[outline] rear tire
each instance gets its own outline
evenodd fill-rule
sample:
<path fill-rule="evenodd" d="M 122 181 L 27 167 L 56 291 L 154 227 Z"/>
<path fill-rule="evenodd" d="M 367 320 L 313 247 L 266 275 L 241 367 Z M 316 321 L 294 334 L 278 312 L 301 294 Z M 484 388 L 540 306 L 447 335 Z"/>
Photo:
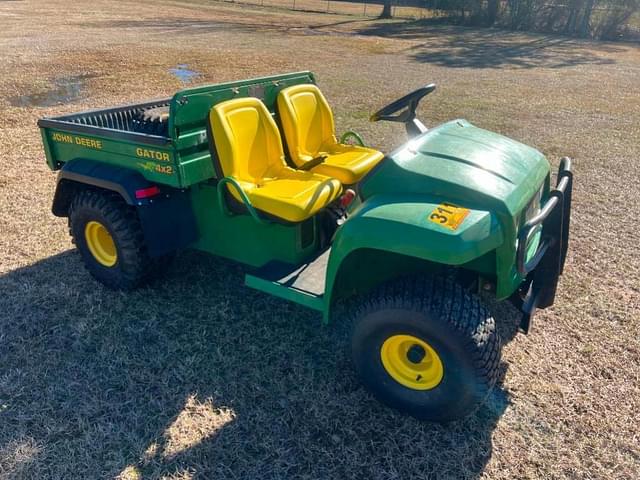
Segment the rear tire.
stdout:
<path fill-rule="evenodd" d="M 469 294 L 453 281 L 440 278 L 419 277 L 395 280 L 381 286 L 369 295 L 355 314 L 352 336 L 352 355 L 356 371 L 369 391 L 382 402 L 398 410 L 420 419 L 439 422 L 457 420 L 470 414 L 480 406 L 495 385 L 500 357 L 500 345 L 494 319 L 476 297 Z"/>
<path fill-rule="evenodd" d="M 92 276 L 110 289 L 131 290 L 161 274 L 168 268 L 173 255 L 169 255 L 158 258 L 150 258 L 145 245 L 143 231 L 135 209 L 126 204 L 117 193 L 86 189 L 76 194 L 69 208 L 69 225 L 70 233 L 87 269 Z"/>

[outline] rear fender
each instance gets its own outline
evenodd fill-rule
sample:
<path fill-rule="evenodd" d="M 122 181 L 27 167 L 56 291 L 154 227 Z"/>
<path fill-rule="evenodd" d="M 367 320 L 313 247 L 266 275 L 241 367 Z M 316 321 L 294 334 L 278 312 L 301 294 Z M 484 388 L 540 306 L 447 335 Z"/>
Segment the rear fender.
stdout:
<path fill-rule="evenodd" d="M 195 218 L 192 210 L 189 192 L 168 187 L 161 187 L 161 193 L 150 198 L 136 199 L 136 191 L 155 186 L 136 171 L 89 160 L 77 159 L 64 164 L 59 174 L 52 207 L 53 214 L 62 217 L 68 217 L 70 204 L 79 190 L 87 188 L 92 188 L 115 192 L 120 195 L 127 204 L 135 207 L 142 226 L 146 245 L 150 256 L 157 257 L 187 246 L 194 242 L 198 236 Z"/>
<path fill-rule="evenodd" d="M 432 212 L 442 203 L 443 199 L 399 195 L 372 195 L 354 212 L 337 232 L 332 247 L 327 270 L 325 321 L 329 319 L 331 303 L 343 295 L 333 287 L 345 283 L 338 280 L 345 275 L 351 276 L 349 283 L 359 282 L 369 284 L 370 270 L 376 270 L 372 263 L 385 262 L 392 271 L 384 273 L 386 277 L 393 277 L 396 269 L 399 275 L 407 270 L 406 258 L 413 259 L 414 267 L 428 271 L 437 271 L 446 266 L 459 266 L 467 264 L 498 248 L 503 242 L 503 234 L 500 222 L 496 215 L 486 211 L 469 209 L 467 215 L 457 228 L 451 229 L 442 226 L 429 219 Z M 367 258 L 368 265 L 358 265 L 356 269 L 353 261 L 344 261 L 350 258 Z M 362 250 L 373 251 L 375 255 L 360 256 Z M 395 259 L 386 263 L 385 257 Z"/>
<path fill-rule="evenodd" d="M 141 189 L 151 187 L 153 184 L 147 180 L 139 173 L 135 171 L 95 161 L 82 159 L 76 159 L 64 164 L 58 175 L 57 185 L 52 208 L 52 212 L 57 216 L 67 216 L 70 204 L 75 194 L 76 188 L 88 185 L 102 189 L 116 192 L 130 205 L 136 205 L 135 191 Z"/>

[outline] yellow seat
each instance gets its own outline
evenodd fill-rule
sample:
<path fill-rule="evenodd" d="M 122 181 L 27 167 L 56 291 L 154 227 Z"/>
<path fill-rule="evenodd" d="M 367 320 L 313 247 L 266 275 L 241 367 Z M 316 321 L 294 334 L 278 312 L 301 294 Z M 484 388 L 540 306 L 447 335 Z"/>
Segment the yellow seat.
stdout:
<path fill-rule="evenodd" d="M 209 118 L 221 173 L 226 177 L 232 177 L 240 186 L 253 206 L 266 214 L 291 222 L 299 222 L 308 218 L 333 201 L 341 192 L 341 186 L 338 180 L 314 173 L 292 169 L 286 165 L 281 139 L 276 125 L 270 114 L 262 102 L 255 98 L 240 98 L 219 103 L 211 109 Z M 229 192 L 237 200 L 242 202 L 242 198 L 233 186 L 228 185 Z"/>
<path fill-rule="evenodd" d="M 278 111 L 292 161 L 299 168 L 303 168 L 305 163 L 320 156 L 326 156 L 324 161 L 310 170 L 314 172 L 336 178 L 346 185 L 355 184 L 383 158 L 383 154 L 376 150 L 360 146 L 339 144 L 336 138 L 333 114 L 325 98 L 317 86 L 310 84 L 300 84 L 283 89 L 279 94 L 277 99 Z"/>

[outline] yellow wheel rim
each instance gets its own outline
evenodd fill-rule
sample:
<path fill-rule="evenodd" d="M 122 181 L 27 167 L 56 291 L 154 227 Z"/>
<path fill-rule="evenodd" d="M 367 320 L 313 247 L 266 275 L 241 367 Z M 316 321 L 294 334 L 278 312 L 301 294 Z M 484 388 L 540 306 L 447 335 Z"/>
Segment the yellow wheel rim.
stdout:
<path fill-rule="evenodd" d="M 97 262 L 106 267 L 111 267 L 115 265 L 117 261 L 117 252 L 114 240 L 105 226 L 97 221 L 89 221 L 85 227 L 85 238 L 87 246 L 89 250 Z"/>
<path fill-rule="evenodd" d="M 395 335 L 386 339 L 381 348 L 381 358 L 383 366 L 389 375 L 400 384 L 415 390 L 429 390 L 435 388 L 442 380 L 444 371 L 442 362 L 438 354 L 428 343 L 421 339 L 410 335 Z"/>

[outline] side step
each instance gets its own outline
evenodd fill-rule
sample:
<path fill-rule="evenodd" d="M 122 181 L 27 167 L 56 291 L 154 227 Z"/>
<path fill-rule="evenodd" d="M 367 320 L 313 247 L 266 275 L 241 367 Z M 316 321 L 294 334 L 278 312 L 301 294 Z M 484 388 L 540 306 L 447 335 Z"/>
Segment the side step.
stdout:
<path fill-rule="evenodd" d="M 324 251 L 307 263 L 300 265 L 295 265 L 274 261 L 245 276 L 245 285 L 285 299 L 323 312 L 325 308 L 323 295 L 325 288 L 326 270 L 331 248 Z"/>

